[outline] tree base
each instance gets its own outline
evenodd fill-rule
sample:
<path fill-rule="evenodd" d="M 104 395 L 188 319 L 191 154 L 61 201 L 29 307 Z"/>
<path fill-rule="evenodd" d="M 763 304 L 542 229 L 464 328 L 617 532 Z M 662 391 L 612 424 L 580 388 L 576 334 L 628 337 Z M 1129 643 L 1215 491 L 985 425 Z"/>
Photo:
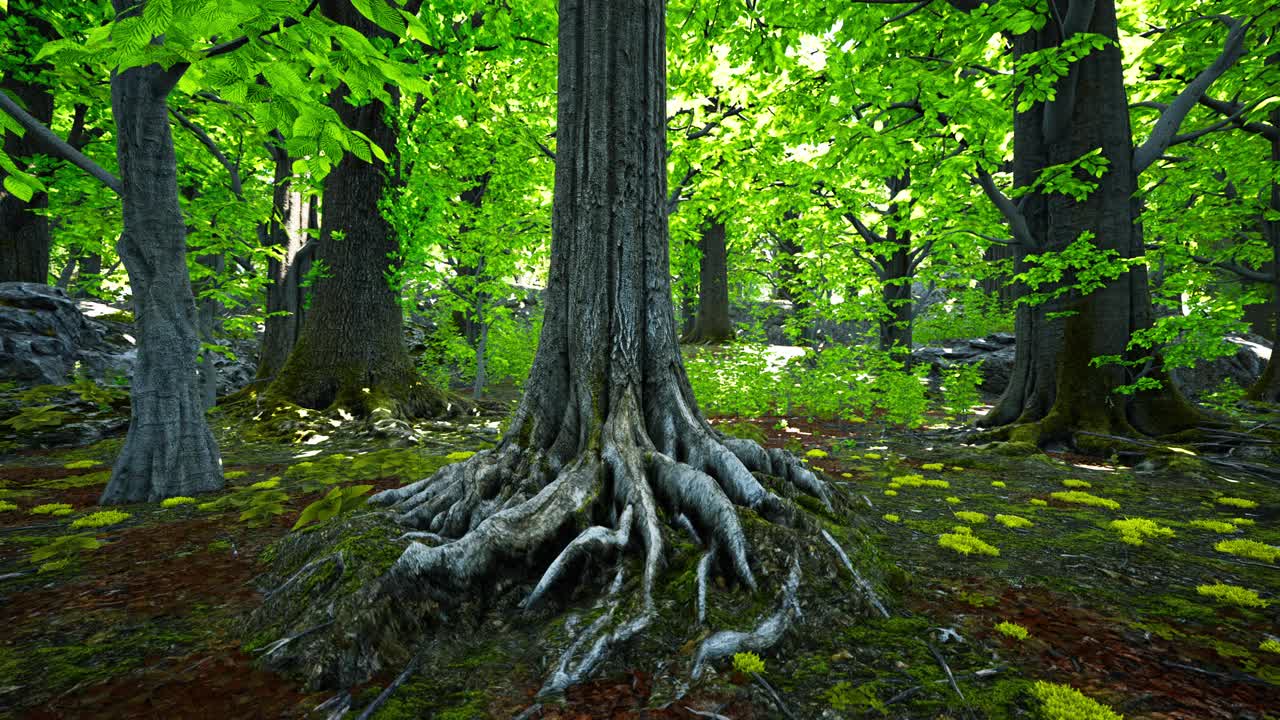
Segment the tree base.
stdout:
<path fill-rule="evenodd" d="M 860 532 L 835 520 L 848 517 L 850 506 L 791 456 L 746 442 L 690 434 L 677 460 L 647 444 L 635 405 L 613 412 L 598 445 L 557 470 L 546 455 L 508 443 L 443 469 L 427 480 L 376 495 L 370 502 L 388 508 L 287 538 L 279 547 L 264 604 L 251 620 L 263 658 L 271 666 L 303 675 L 312 687 L 349 687 L 384 671 L 392 672 L 456 634 L 479 631 L 488 623 L 515 623 L 545 630 L 544 642 L 557 653 L 542 673 L 542 695 L 556 694 L 616 661 L 634 668 L 637 649 L 671 658 L 676 647 L 700 640 L 693 656 L 680 659 L 695 678 L 718 659 L 746 650 L 761 651 L 783 640 L 816 588 L 837 583 L 846 597 L 860 597 L 862 609 L 885 607 L 871 581 L 880 575 Z M 578 620 L 542 625 L 576 607 Z"/>

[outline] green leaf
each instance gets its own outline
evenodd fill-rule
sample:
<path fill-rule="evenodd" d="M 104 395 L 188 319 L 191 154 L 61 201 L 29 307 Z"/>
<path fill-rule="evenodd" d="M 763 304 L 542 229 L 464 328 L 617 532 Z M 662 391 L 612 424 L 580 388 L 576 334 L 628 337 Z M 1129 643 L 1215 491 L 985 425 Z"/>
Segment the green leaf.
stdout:
<path fill-rule="evenodd" d="M 11 174 L 5 176 L 3 180 L 3 188 L 21 200 L 25 203 L 30 202 L 36 190 L 18 175 Z"/>

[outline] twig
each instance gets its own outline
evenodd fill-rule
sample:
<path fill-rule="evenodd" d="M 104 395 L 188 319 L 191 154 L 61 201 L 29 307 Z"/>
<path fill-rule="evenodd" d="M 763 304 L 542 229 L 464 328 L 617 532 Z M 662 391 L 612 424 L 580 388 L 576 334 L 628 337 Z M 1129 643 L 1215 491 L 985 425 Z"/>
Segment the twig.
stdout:
<path fill-rule="evenodd" d="M 758 673 L 752 672 L 751 674 L 756 683 L 765 690 L 783 714 L 792 720 L 797 720 L 795 716 L 783 702 L 781 698 L 778 694 Z"/>
<path fill-rule="evenodd" d="M 927 648 L 943 669 L 952 688 L 962 701 L 966 700 L 956 681 L 955 677 L 945 659 L 940 652 L 931 643 L 924 641 Z"/>
<path fill-rule="evenodd" d="M 382 704 L 386 702 L 398 687 L 403 684 L 416 669 L 421 658 L 421 652 L 413 657 L 405 668 L 395 680 L 377 696 L 377 698 L 366 707 L 358 717 L 357 720 L 368 720 L 372 715 Z"/>

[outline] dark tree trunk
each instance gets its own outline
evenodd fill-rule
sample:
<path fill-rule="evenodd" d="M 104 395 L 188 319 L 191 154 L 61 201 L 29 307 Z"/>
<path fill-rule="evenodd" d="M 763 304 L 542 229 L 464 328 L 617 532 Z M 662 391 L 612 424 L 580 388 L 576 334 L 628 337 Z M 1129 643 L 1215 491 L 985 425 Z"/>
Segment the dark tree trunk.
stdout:
<path fill-rule="evenodd" d="M 299 336 L 305 315 L 305 289 L 301 284 L 308 271 L 317 240 L 313 240 L 311 232 L 318 227 L 313 203 L 293 186 L 292 159 L 280 145 L 271 145 L 270 149 L 274 160 L 273 213 L 266 232 L 267 244 L 279 248 L 280 258 L 269 258 L 267 270 L 269 281 L 266 290 L 266 321 L 258 360 L 257 379 L 273 380 L 285 363 Z"/>
<path fill-rule="evenodd" d="M 542 334 L 524 396 L 499 446 L 444 468 L 430 478 L 370 498 L 373 504 L 393 504 L 397 519 L 430 543 L 412 542 L 386 574 L 356 602 L 341 598 L 327 630 L 288 645 L 278 663 L 306 657 L 309 671 L 344 687 L 405 654 L 405 629 L 423 628 L 422 599 L 447 607 L 504 577 L 535 571 L 542 575 L 522 605 L 535 607 L 559 581 L 580 580 L 583 564 L 630 551 L 642 555 L 640 563 L 625 563 L 630 592 L 612 595 L 610 611 L 569 646 L 542 691 L 556 693 L 596 671 L 608 650 L 643 632 L 655 617 L 653 593 L 668 542 L 663 522 L 686 523 L 707 542 L 702 583 L 713 567 L 752 588 L 756 584 L 736 504 L 748 507 L 767 519 L 788 520 L 799 510 L 760 484 L 752 470 L 781 476 L 777 482 L 832 508 L 825 485 L 791 456 L 747 442 L 721 438 L 698 413 L 681 361 L 670 289 L 666 205 L 665 3 L 661 0 L 560 0 L 557 150 L 550 266 Z M 697 658 L 721 658 L 742 648 L 744 634 L 726 633 L 700 647 Z M 316 608 L 319 602 L 296 583 L 300 603 Z M 775 621 L 784 629 L 793 616 L 784 610 Z M 798 566 L 787 583 L 794 600 Z"/>
<path fill-rule="evenodd" d="M 1280 329 L 1280 220 L 1264 218 L 1263 224 L 1264 234 L 1272 249 L 1272 260 L 1268 265 L 1272 274 L 1271 293 L 1271 302 L 1267 304 L 1272 311 L 1264 334 L 1272 340 L 1273 348 L 1263 375 L 1248 391 L 1247 397 L 1252 400 L 1271 402 L 1280 402 Z M 1280 183 L 1273 180 L 1270 187 L 1270 207 L 1273 213 L 1280 214 Z M 1280 167 L 1280 136 L 1273 136 L 1270 140 L 1272 167 Z M 1271 127 L 1280 133 L 1280 107 L 1272 110 L 1270 117 Z M 1269 64 L 1280 64 L 1280 54 L 1269 59 Z"/>
<path fill-rule="evenodd" d="M 378 208 L 387 186 L 387 164 L 375 159 L 368 164 L 348 152 L 324 180 L 321 240 L 315 256 L 327 271 L 313 286 L 313 299 L 299 337 L 269 392 L 279 399 L 310 408 L 342 407 L 364 416 L 380 409 L 404 415 L 430 415 L 444 411 L 443 398 L 418 377 L 404 344 L 399 296 L 387 280 L 399 250 L 398 239 Z M 347 101 L 351 90 L 342 84 L 331 93 L 331 105 L 347 127 L 364 133 L 391 157 L 396 149 L 396 132 L 386 119 L 386 106 L 375 100 L 358 107 Z M 369 37 L 385 37 L 387 33 L 360 14 L 349 2 L 325 0 L 321 7 L 329 18 Z M 394 98 L 399 96 L 395 88 L 388 88 Z"/>
<path fill-rule="evenodd" d="M 1012 303 L 1014 298 L 1014 290 L 1009 277 L 1006 273 L 993 272 L 982 279 L 981 286 L 986 293 L 995 297 L 1003 305 L 1008 305 Z M 995 244 L 984 250 L 984 261 L 990 265 L 994 265 L 1015 258 L 1015 251 L 1012 245 Z"/>
<path fill-rule="evenodd" d="M 7 192 L 0 184 L 0 282 L 19 281 L 45 284 L 49 282 L 49 260 L 51 241 L 49 222 L 40 212 L 48 208 L 48 195 L 43 192 L 36 192 L 29 202 Z M 7 75 L 0 83 L 0 87 L 20 102 L 31 115 L 47 127 L 52 122 L 54 99 L 49 89 L 35 82 L 27 82 Z M 39 151 L 31 132 L 19 138 L 15 133 L 3 133 L 5 153 L 19 164 Z M 32 16 L 21 19 L 44 37 L 53 38 L 54 32 L 44 20 Z M 43 64 L 24 70 L 30 73 L 49 69 Z M 0 181 L 5 176 L 0 170 Z"/>
<path fill-rule="evenodd" d="M 912 287 L 914 276 L 910 254 L 911 232 L 900 232 L 891 226 L 885 238 L 893 245 L 893 250 L 889 255 L 879 258 L 885 274 L 882 278 L 882 298 L 888 315 L 881 318 L 879 325 L 880 350 L 901 355 L 904 360 L 909 359 L 913 341 L 913 306 Z"/>
<path fill-rule="evenodd" d="M 1011 437 L 1038 442 L 1069 438 L 1078 429 L 1117 435 L 1160 434 L 1192 425 L 1198 417 L 1161 372 L 1153 373 L 1166 384 L 1159 392 L 1144 392 L 1127 399 L 1112 390 L 1131 381 L 1126 369 L 1114 365 L 1094 366 L 1090 359 L 1104 355 L 1125 355 L 1132 332 L 1150 326 L 1152 313 L 1146 271 L 1140 266 L 1086 296 L 1072 290 L 1059 299 L 1033 307 L 1019 306 L 1016 316 L 1017 349 L 1014 370 L 1005 393 L 983 422 L 994 425 L 1018 424 Z M 1099 250 L 1115 250 L 1121 258 L 1133 258 L 1143 253 L 1140 223 L 1136 223 L 1134 153 L 1120 48 L 1114 43 L 1074 64 L 1074 102 L 1063 101 L 1071 94 L 1060 88 L 1057 104 L 1038 103 L 1026 112 L 1014 114 L 1014 182 L 1017 187 L 1030 186 L 1044 168 L 1074 160 L 1100 147 L 1110 166 L 1088 198 L 1080 203 L 1066 196 L 1029 193 L 1021 209 L 1037 246 L 1017 248 L 1015 272 L 1028 270 L 1027 254 L 1062 250 L 1088 231 Z M 1015 58 L 1061 43 L 1060 24 L 1051 20 L 1042 29 L 1014 39 Z M 1098 0 L 1086 30 L 1117 39 L 1114 0 Z M 1061 17 L 1068 13 L 1068 0 L 1053 0 Z"/>
<path fill-rule="evenodd" d="M 117 137 L 117 153 L 121 173 L 124 229 L 118 247 L 133 289 L 138 355 L 131 386 L 131 417 L 127 438 L 101 500 L 103 504 L 150 501 L 217 490 L 224 485 L 218 448 L 207 424 L 197 382 L 196 359 L 198 348 L 195 305 L 186 261 L 185 226 L 179 203 L 176 163 L 166 101 L 172 82 L 161 67 L 154 65 L 124 70 L 112 77 L 111 90 Z M 132 0 L 115 0 L 119 13 L 132 5 Z"/>
<path fill-rule="evenodd" d="M 733 339 L 734 332 L 730 316 L 727 268 L 726 225 L 722 219 L 709 219 L 704 222 L 699 243 L 700 252 L 698 305 L 692 326 L 685 335 L 684 342 L 712 344 L 727 342 Z"/>

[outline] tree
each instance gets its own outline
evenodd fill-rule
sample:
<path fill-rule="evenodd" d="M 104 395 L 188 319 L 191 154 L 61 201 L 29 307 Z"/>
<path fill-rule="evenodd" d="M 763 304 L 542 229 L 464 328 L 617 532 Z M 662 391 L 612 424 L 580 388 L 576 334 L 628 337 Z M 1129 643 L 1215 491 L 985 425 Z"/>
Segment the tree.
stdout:
<path fill-rule="evenodd" d="M 386 193 L 391 156 L 396 150 L 396 131 L 387 117 L 387 108 L 399 102 L 399 89 L 389 85 L 381 90 L 384 97 L 360 98 L 343 82 L 330 92 L 330 103 L 343 125 L 367 138 L 377 151 L 373 157 L 343 156 L 323 181 L 321 232 L 315 260 L 324 270 L 313 286 L 313 300 L 293 349 L 267 392 L 272 396 L 308 408 L 340 407 L 366 416 L 378 409 L 409 416 L 438 414 L 446 407 L 441 395 L 418 377 L 404 345 L 401 307 L 397 293 L 388 280 L 399 252 L 399 241 L 379 207 Z M 392 34 L 348 2 L 328 0 L 320 4 L 326 17 L 368 39 L 388 40 Z"/>
<path fill-rule="evenodd" d="M 543 330 L 526 391 L 499 445 L 413 484 L 376 495 L 370 502 L 391 506 L 400 522 L 416 529 L 416 538 L 378 583 L 340 601 L 329 642 L 318 632 L 281 650 L 304 663 L 314 678 L 348 685 L 405 647 L 404 632 L 421 625 L 419 600 L 451 605 L 517 571 L 519 564 L 551 561 L 523 605 L 533 607 L 583 559 L 603 559 L 634 547 L 642 553 L 638 596 L 610 623 L 596 623 L 580 653 L 573 648 L 543 690 L 558 691 L 593 672 L 609 647 L 642 632 L 655 615 L 653 589 L 665 552 L 663 520 L 683 516 L 712 547 L 709 558 L 748 587 L 756 587 L 737 506 L 749 508 L 769 520 L 788 521 L 799 509 L 764 487 L 752 471 L 777 474 L 781 484 L 830 507 L 826 485 L 789 454 L 720 436 L 703 420 L 689 387 L 678 346 L 668 270 L 664 8 L 663 0 L 563 0 L 560 4 L 558 121 L 551 260 Z M 742 638 L 720 638 L 701 654 L 716 658 L 741 646 Z"/>
<path fill-rule="evenodd" d="M 989 175 L 981 174 L 980 183 L 1008 220 L 1017 244 L 1014 266 L 1022 279 L 1016 323 L 1017 353 L 1009 387 L 983 422 L 990 425 L 1013 425 L 1012 437 L 1039 442 L 1069 438 L 1082 431 L 1112 435 L 1163 434 L 1193 426 L 1202 419 L 1169 383 L 1155 355 L 1138 361 L 1136 372 L 1117 360 L 1131 357 L 1130 338 L 1151 325 L 1152 311 L 1136 195 L 1138 175 L 1166 152 L 1185 116 L 1211 83 L 1239 58 L 1248 25 L 1228 18 L 1230 28 L 1222 56 L 1193 80 L 1157 123 L 1147 141 L 1135 148 L 1130 122 L 1114 1 L 1053 0 L 1059 22 L 1044 14 L 1037 27 L 1014 37 L 1014 62 L 1022 73 L 1043 72 L 1047 56 L 1072 61 L 1066 73 L 1037 83 L 1025 76 L 1017 91 L 1014 124 L 1014 185 L 1021 194 L 1016 203 L 999 193 Z M 1128 398 L 1114 394 L 1118 388 L 1135 385 L 1140 389 Z M 1112 262 L 1108 269 L 1097 272 L 1099 259 Z M 1042 302 L 1027 302 L 1034 291 Z M 1035 270 L 1055 267 L 1045 276 Z M 1104 356 L 1113 362 L 1094 362 Z"/>
<path fill-rule="evenodd" d="M 691 327 L 682 341 L 691 343 L 722 343 L 733 339 L 734 331 L 730 316 L 726 238 L 726 223 L 722 218 L 708 218 L 703 221 L 698 246 L 700 256 L 697 310 Z"/>

